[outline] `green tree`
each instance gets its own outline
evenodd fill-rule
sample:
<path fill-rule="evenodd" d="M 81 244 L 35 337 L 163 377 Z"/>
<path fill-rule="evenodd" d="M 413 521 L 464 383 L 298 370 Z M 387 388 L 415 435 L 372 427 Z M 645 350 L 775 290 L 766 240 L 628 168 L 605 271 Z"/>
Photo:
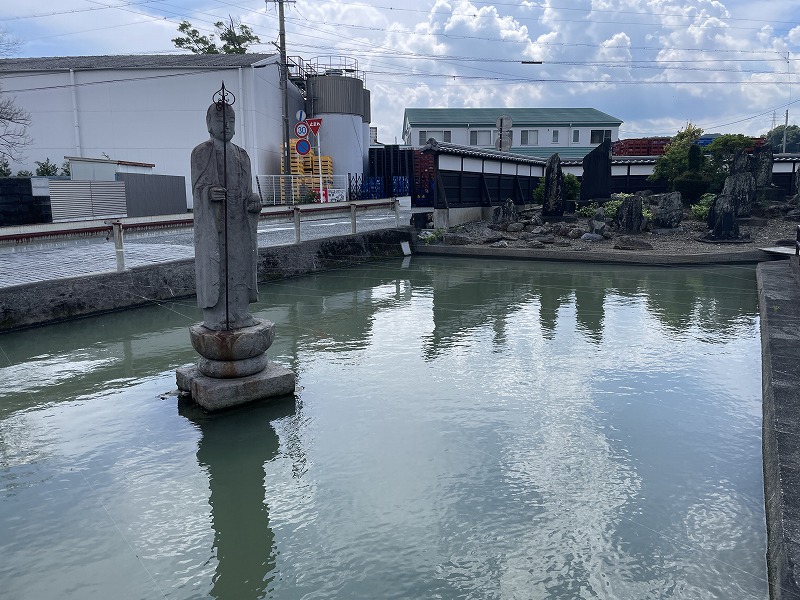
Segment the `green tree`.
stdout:
<path fill-rule="evenodd" d="M 706 153 L 709 158 L 709 165 L 707 169 L 707 174 L 711 179 L 710 189 L 717 192 L 721 191 L 726 177 L 730 174 L 730 167 L 736 154 L 753 147 L 754 143 L 751 137 L 740 134 L 723 134 L 713 140 L 711 144 L 705 149 Z"/>
<path fill-rule="evenodd" d="M 691 123 L 687 123 L 686 128 L 679 131 L 666 148 L 665 153 L 656 160 L 653 173 L 648 179 L 665 183 L 672 189 L 676 178 L 689 170 L 689 150 L 692 145 L 696 144 L 703 132 L 701 128 L 693 126 Z"/>
<path fill-rule="evenodd" d="M 783 150 L 783 141 L 784 129 L 786 129 L 786 152 L 800 152 L 800 126 L 796 125 L 790 125 L 787 127 L 781 125 L 769 131 L 766 135 L 766 144 L 772 147 L 773 153 L 781 153 Z"/>
<path fill-rule="evenodd" d="M 56 176 L 58 173 L 58 166 L 54 163 L 52 163 L 48 157 L 44 162 L 38 161 L 34 161 L 37 166 L 36 171 L 36 176 L 44 177 L 51 176 Z"/>
<path fill-rule="evenodd" d="M 8 159 L 4 156 L 0 155 L 0 177 L 10 177 L 12 173 Z"/>
<path fill-rule="evenodd" d="M 26 178 L 27 177 L 32 177 L 33 173 L 29 170 L 23 169 L 24 170 L 19 170 L 16 175 L 16 177 Z"/>
<path fill-rule="evenodd" d="M 70 161 L 66 160 L 62 163 L 61 171 L 60 175 L 63 176 L 71 176 L 71 168 Z"/>
<path fill-rule="evenodd" d="M 250 27 L 229 16 L 229 24 L 222 21 L 214 23 L 219 39 L 223 43 L 221 47 L 215 43 L 215 34 L 203 35 L 187 21 L 182 21 L 178 27 L 178 32 L 184 35 L 172 39 L 173 44 L 178 48 L 188 50 L 196 54 L 245 54 L 249 45 L 260 43 L 259 37 L 255 35 Z"/>

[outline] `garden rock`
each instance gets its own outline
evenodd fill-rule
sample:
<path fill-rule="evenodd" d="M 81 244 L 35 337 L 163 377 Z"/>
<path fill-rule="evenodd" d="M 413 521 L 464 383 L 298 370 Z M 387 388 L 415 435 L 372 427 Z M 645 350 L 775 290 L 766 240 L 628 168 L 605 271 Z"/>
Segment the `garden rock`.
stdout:
<path fill-rule="evenodd" d="M 652 250 L 653 246 L 646 242 L 637 238 L 629 236 L 620 236 L 614 240 L 613 248 L 623 250 Z"/>
<path fill-rule="evenodd" d="M 579 238 L 584 241 L 589 241 L 593 242 L 604 241 L 605 239 L 602 234 L 593 233 L 585 233 Z"/>
<path fill-rule="evenodd" d="M 556 153 L 551 156 L 548 160 L 545 169 L 544 198 L 542 209 L 542 216 L 554 216 L 558 217 L 563 216 L 565 203 L 565 191 L 560 156 Z"/>
<path fill-rule="evenodd" d="M 468 245 L 472 243 L 472 239 L 468 236 L 463 234 L 453 233 L 445 233 L 443 239 L 444 244 L 449 245 Z"/>
<path fill-rule="evenodd" d="M 755 196 L 755 179 L 749 171 L 728 176 L 725 181 L 722 194 L 730 197 L 736 216 L 747 216 L 751 214 L 753 200 Z"/>
<path fill-rule="evenodd" d="M 509 223 L 506 229 L 507 232 L 511 233 L 515 233 L 523 231 L 524 227 L 523 223 L 517 222 L 513 222 L 515 223 Z"/>
<path fill-rule="evenodd" d="M 490 244 L 490 247 L 495 248 L 508 248 L 509 246 L 508 242 L 504 240 L 503 240 Z"/>
<path fill-rule="evenodd" d="M 635 234 L 644 231 L 646 224 L 646 220 L 643 215 L 642 208 L 643 205 L 641 197 L 625 197 L 617 211 L 615 222 L 619 231 L 625 233 L 631 233 Z"/>
<path fill-rule="evenodd" d="M 585 232 L 581 229 L 575 228 L 574 229 L 570 229 L 567 235 L 568 238 L 573 239 L 580 239 Z"/>
<path fill-rule="evenodd" d="M 546 247 L 544 243 L 540 241 L 533 240 L 528 243 L 528 247 L 534 249 L 541 249 Z"/>
<path fill-rule="evenodd" d="M 652 205 L 653 223 L 657 228 L 673 229 L 679 226 L 683 217 L 683 205 L 680 192 L 673 192 L 664 194 L 656 194 L 649 197 L 649 201 Z"/>

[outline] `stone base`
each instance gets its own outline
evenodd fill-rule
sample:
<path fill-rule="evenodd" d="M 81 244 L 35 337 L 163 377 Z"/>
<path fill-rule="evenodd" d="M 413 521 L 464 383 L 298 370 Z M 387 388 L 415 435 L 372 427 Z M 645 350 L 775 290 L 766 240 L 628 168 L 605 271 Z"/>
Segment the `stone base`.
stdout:
<path fill-rule="evenodd" d="M 176 379 L 179 391 L 185 394 L 189 394 L 196 403 L 209 412 L 219 411 L 255 401 L 282 396 L 294 393 L 296 380 L 295 373 L 270 361 L 265 369 L 258 373 L 245 377 L 230 379 L 211 378 L 201 374 L 195 366 L 180 367 L 176 372 Z"/>

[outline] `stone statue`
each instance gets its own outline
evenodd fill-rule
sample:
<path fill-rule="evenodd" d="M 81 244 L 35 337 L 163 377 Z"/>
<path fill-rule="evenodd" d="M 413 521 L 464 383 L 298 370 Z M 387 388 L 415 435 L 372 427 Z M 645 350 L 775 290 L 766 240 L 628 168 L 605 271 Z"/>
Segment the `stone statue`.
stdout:
<path fill-rule="evenodd" d="M 182 366 L 176 370 L 176 382 L 181 393 L 190 395 L 195 402 L 207 411 L 220 411 L 250 402 L 293 394 L 297 377 L 293 372 L 269 360 L 267 352 L 274 339 L 274 324 L 268 321 L 254 318 L 248 311 L 249 303 L 257 301 L 257 227 L 261 204 L 258 195 L 253 194 L 250 159 L 243 149 L 230 142 L 234 134 L 235 118 L 232 105 L 235 99 L 224 87 L 213 96 L 220 99 L 207 109 L 206 120 L 211 139 L 195 147 L 191 155 L 191 170 L 194 205 L 194 226 L 197 302 L 203 310 L 203 322 L 189 326 L 191 344 L 200 356 L 195 366 Z"/>
<path fill-rule="evenodd" d="M 197 296 L 199 305 L 203 310 L 203 326 L 213 330 L 226 330 L 253 326 L 255 321 L 248 311 L 248 304 L 258 300 L 257 277 L 257 225 L 261 208 L 260 197 L 252 192 L 251 161 L 245 150 L 231 142 L 235 129 L 235 116 L 232 106 L 217 102 L 207 109 L 206 122 L 211 138 L 195 147 L 191 155 L 191 171 L 194 206 L 194 228 Z"/>

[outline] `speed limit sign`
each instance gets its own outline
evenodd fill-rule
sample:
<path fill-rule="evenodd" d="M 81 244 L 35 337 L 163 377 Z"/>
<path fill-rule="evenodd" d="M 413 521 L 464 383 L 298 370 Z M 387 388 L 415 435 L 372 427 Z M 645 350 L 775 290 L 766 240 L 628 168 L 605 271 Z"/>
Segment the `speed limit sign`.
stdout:
<path fill-rule="evenodd" d="M 305 121 L 300 121 L 295 126 L 295 133 L 298 138 L 307 138 L 309 130 L 308 125 Z"/>

